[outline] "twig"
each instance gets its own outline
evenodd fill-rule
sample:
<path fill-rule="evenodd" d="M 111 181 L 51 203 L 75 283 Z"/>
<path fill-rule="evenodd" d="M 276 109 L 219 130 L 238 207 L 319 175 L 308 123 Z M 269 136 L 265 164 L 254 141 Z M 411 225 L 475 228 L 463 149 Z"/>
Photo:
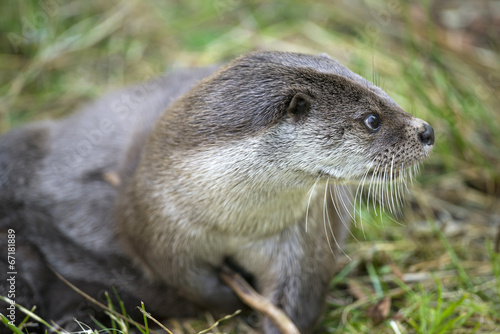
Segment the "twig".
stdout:
<path fill-rule="evenodd" d="M 278 328 L 282 334 L 299 334 L 299 331 L 293 323 L 282 310 L 281 310 L 264 297 L 256 292 L 240 275 L 224 265 L 220 274 L 222 279 L 238 296 L 242 301 L 252 308 L 260 312 L 271 320 Z"/>

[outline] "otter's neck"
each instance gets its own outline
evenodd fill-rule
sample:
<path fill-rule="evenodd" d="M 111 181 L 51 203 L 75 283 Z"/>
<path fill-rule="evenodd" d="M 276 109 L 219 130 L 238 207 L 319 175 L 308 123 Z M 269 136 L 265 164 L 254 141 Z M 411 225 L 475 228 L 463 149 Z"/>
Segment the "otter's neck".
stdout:
<path fill-rule="evenodd" d="M 241 146 L 231 142 L 224 147 L 205 148 L 196 151 L 173 153 L 161 163 L 152 163 L 153 157 L 146 154 L 135 176 L 135 187 L 142 189 L 149 189 L 147 193 L 143 193 L 145 201 L 149 207 L 148 212 L 153 211 L 164 219 L 181 223 L 186 226 L 219 230 L 223 233 L 260 237 L 276 233 L 286 227 L 304 221 L 310 196 L 309 191 L 314 182 L 298 180 L 297 176 L 275 161 L 265 161 L 265 157 L 256 152 L 250 141 Z"/>

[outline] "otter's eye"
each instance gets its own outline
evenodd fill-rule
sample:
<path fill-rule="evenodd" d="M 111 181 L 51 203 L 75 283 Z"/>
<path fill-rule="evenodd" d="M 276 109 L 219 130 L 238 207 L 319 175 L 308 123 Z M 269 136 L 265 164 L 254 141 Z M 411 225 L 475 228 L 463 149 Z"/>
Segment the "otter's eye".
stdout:
<path fill-rule="evenodd" d="M 370 114 L 364 119 L 364 123 L 367 128 L 374 132 L 378 131 L 380 129 L 381 125 L 380 117 L 378 115 L 374 114 Z"/>

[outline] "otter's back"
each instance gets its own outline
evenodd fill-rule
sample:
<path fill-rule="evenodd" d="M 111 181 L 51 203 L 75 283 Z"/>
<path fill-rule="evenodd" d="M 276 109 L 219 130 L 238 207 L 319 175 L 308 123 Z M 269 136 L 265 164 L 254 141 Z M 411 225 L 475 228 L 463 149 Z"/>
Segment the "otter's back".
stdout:
<path fill-rule="evenodd" d="M 110 276 L 113 267 L 124 266 L 123 252 L 116 243 L 112 210 L 120 184 L 125 183 L 140 157 L 141 150 L 157 118 L 173 101 L 211 73 L 215 68 L 178 71 L 157 79 L 107 95 L 70 116 L 61 120 L 35 123 L 12 130 L 0 136 L 0 234 L 6 234 L 10 228 L 16 231 L 16 252 L 19 274 L 17 278 L 20 303 L 29 307 L 37 303 L 41 312 L 54 319 L 59 311 L 50 306 L 44 306 L 43 294 L 56 284 L 47 264 L 73 282 L 110 282 L 116 278 Z M 8 264 L 5 259 L 0 262 L 0 267 L 8 271 Z M 115 183 L 105 176 L 113 174 Z M 65 305 L 61 296 L 59 309 Z M 0 243 L 2 249 L 7 247 L 6 243 Z M 1 288 L 0 295 L 6 294 Z"/>

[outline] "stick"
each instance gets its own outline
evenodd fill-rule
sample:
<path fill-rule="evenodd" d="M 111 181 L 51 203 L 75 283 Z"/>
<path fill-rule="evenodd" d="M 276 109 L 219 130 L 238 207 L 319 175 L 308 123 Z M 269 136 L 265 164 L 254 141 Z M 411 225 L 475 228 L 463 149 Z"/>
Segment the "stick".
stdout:
<path fill-rule="evenodd" d="M 238 296 L 244 303 L 268 317 L 278 328 L 282 334 L 300 334 L 297 328 L 284 312 L 277 307 L 264 297 L 256 292 L 242 277 L 227 266 L 223 266 L 220 275 L 222 279 Z"/>

